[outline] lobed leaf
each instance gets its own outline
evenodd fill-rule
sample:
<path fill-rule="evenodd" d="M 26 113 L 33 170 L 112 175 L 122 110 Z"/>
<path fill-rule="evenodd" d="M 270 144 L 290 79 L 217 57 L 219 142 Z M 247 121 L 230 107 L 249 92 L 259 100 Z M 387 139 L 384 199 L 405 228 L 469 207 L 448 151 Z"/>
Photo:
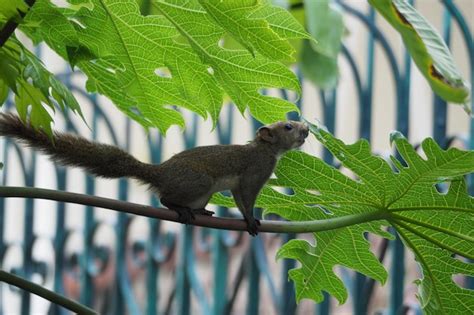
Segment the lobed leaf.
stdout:
<path fill-rule="evenodd" d="M 348 176 L 317 158 L 302 152 L 289 152 L 281 159 L 275 172 L 276 179 L 272 179 L 259 196 L 256 206 L 264 208 L 264 213 L 274 213 L 286 219 L 296 221 L 320 220 L 358 215 L 380 214 L 382 218 L 328 231 L 313 233 L 315 244 L 302 240 L 293 240 L 284 245 L 277 253 L 277 258 L 289 258 L 299 260 L 301 267 L 290 271 L 289 276 L 295 283 L 297 302 L 306 297 L 321 303 L 324 290 L 334 296 L 341 304 L 347 300 L 347 292 L 341 280 L 334 270 L 337 265 L 355 270 L 384 283 L 388 273 L 370 250 L 365 232 L 388 238 L 393 238 L 383 227 L 392 225 L 408 247 L 412 250 L 423 272 L 423 277 L 418 281 L 420 302 L 426 314 L 470 314 L 474 312 L 474 291 L 461 287 L 452 280 L 455 275 L 473 276 L 474 265 L 466 260 L 474 258 L 474 198 L 468 195 L 464 176 L 474 172 L 474 151 L 464 151 L 457 149 L 442 150 L 432 139 L 427 139 L 421 144 L 425 157 L 421 157 L 400 133 L 393 133 L 392 139 L 401 160 L 392 157 L 392 164 L 371 153 L 369 143 L 363 139 L 349 146 L 321 128 L 311 125 L 310 130 L 316 137 L 353 175 Z M 227 206 L 234 206 L 229 198 L 219 195 L 212 201 Z M 448 185 L 449 189 L 444 192 L 439 185 Z"/>
<path fill-rule="evenodd" d="M 199 4 L 192 1 L 185 2 L 177 1 L 155 1 L 154 5 L 179 31 L 189 42 L 193 49 L 205 64 L 209 65 L 214 76 L 227 94 L 228 94 L 242 113 L 248 106 L 252 116 L 264 123 L 268 123 L 284 119 L 287 112 L 299 110 L 294 104 L 279 98 L 262 95 L 259 90 L 266 88 L 286 88 L 295 90 L 300 94 L 300 87 L 297 79 L 291 71 L 281 63 L 269 60 L 258 53 L 252 54 L 246 50 L 230 50 L 219 47 L 219 42 L 228 30 L 214 23 L 211 17 Z M 240 8 L 239 4 L 234 2 L 235 10 Z"/>
<path fill-rule="evenodd" d="M 36 42 L 44 41 L 70 63 L 79 67 L 88 77 L 87 86 L 88 90 L 106 95 L 125 113 L 145 126 L 156 126 L 164 133 L 173 123 L 184 127 L 184 121 L 178 108 L 186 108 L 206 118 L 209 114 L 215 124 L 221 110 L 224 92 L 230 96 L 242 112 L 248 107 L 255 117 L 265 123 L 283 119 L 287 112 L 297 110 L 295 105 L 282 99 L 262 95 L 261 90 L 272 87 L 293 89 L 300 92 L 300 87 L 295 75 L 277 60 L 292 54 L 293 49 L 287 39 L 309 36 L 287 11 L 258 1 L 207 2 L 191 1 L 157 1 L 153 3 L 160 15 L 141 16 L 135 0 L 69 0 L 69 7 L 59 8 L 47 0 L 38 0 L 22 29 Z M 227 33 L 242 43 L 248 36 L 249 50 L 231 50 L 219 48 L 218 41 Z M 248 27 L 253 27 L 251 32 L 242 33 Z"/>

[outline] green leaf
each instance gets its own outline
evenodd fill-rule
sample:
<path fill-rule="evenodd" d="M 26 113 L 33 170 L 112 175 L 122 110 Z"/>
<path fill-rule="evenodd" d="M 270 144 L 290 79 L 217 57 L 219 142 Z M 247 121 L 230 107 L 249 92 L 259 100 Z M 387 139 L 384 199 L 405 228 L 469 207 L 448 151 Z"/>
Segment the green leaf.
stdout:
<path fill-rule="evenodd" d="M 459 287 L 452 279 L 454 275 L 473 275 L 474 264 L 463 262 L 464 258 L 474 258 L 474 199 L 467 194 L 464 176 L 474 172 L 474 151 L 464 151 L 456 149 L 443 150 L 431 139 L 427 139 L 421 144 L 425 157 L 421 157 L 402 135 L 394 132 L 392 139 L 403 162 L 392 157 L 392 165 L 371 153 L 369 143 L 364 139 L 348 146 L 321 128 L 311 125 L 310 129 L 316 137 L 341 163 L 345 169 L 352 171 L 353 176 L 348 176 L 317 158 L 302 152 L 292 151 L 282 157 L 275 172 L 276 177 L 262 191 L 255 206 L 264 208 L 264 214 L 275 213 L 288 220 L 305 221 L 345 218 L 359 215 L 369 218 L 366 222 L 358 224 L 353 223 L 338 229 L 313 233 L 315 244 L 302 240 L 292 240 L 279 250 L 277 257 L 296 259 L 301 263 L 301 267 L 290 271 L 289 276 L 295 283 L 297 302 L 306 297 L 321 303 L 324 290 L 334 296 L 342 304 L 347 298 L 347 293 L 341 280 L 334 272 L 334 267 L 339 265 L 355 270 L 384 283 L 388 274 L 370 250 L 363 233 L 367 232 L 384 237 L 391 237 L 382 227 L 392 225 L 405 243 L 413 252 L 423 271 L 423 279 L 417 282 L 420 288 L 419 298 L 427 314 L 471 314 L 474 310 L 474 291 Z M 213 202 L 229 207 L 234 206 L 230 198 L 218 195 L 213 198 Z M 438 193 L 437 185 L 451 184 L 447 193 Z M 290 189 L 291 193 L 284 193 L 283 188 Z M 453 259 L 452 254 L 460 255 Z"/>
<path fill-rule="evenodd" d="M 216 124 L 223 102 L 223 92 L 227 93 L 242 112 L 248 107 L 255 117 L 265 123 L 283 119 L 286 113 L 297 109 L 295 105 L 282 99 L 262 95 L 260 91 L 271 87 L 292 89 L 300 92 L 299 82 L 294 74 L 284 65 L 276 61 L 276 57 L 291 54 L 292 49 L 287 40 L 308 35 L 286 11 L 265 2 L 253 4 L 247 1 L 227 3 L 213 2 L 202 2 L 210 10 L 207 12 L 197 0 L 187 1 L 158 1 L 153 4 L 160 15 L 141 16 L 136 1 L 130 0 L 70 0 L 71 6 L 67 8 L 59 8 L 46 0 L 38 0 L 29 19 L 36 27 L 24 27 L 26 33 L 36 41 L 43 40 L 62 56 L 81 69 L 88 76 L 87 89 L 106 95 L 125 113 L 145 126 L 156 126 L 164 133 L 173 123 L 184 127 L 184 121 L 178 108 L 182 107 L 195 112 L 205 118 L 209 115 Z M 241 22 L 254 27 L 249 44 L 254 56 L 246 50 L 235 50 L 223 49 L 217 44 L 227 33 L 240 41 L 245 37 L 240 37 L 231 20 L 238 17 Z M 263 43 L 261 38 L 275 39 L 270 42 Z M 211 15 L 224 17 L 216 21 Z M 244 16 L 236 16 L 234 12 L 240 12 Z"/>
<path fill-rule="evenodd" d="M 5 43 L 3 47 L 0 47 L 0 83 L 4 86 L 4 90 L 9 88 L 16 92 L 16 82 L 22 70 L 22 65 L 20 61 L 20 54 L 21 52 L 19 46 L 10 40 Z"/>
<path fill-rule="evenodd" d="M 15 97 L 15 103 L 18 114 L 25 123 L 28 121 L 34 126 L 40 128 L 50 136 L 52 136 L 52 130 L 51 126 L 52 118 L 44 106 L 49 105 L 53 109 L 49 101 L 41 91 L 41 90 L 29 84 L 25 81 L 20 80 L 18 86 L 18 91 Z"/>
<path fill-rule="evenodd" d="M 246 50 L 229 50 L 221 48 L 218 44 L 232 25 L 227 25 L 226 30 L 216 23 L 201 6 L 193 1 L 183 2 L 179 1 L 167 2 L 158 1 L 153 4 L 179 31 L 189 42 L 193 49 L 200 57 L 202 61 L 210 66 L 215 77 L 224 90 L 233 100 L 242 113 L 248 106 L 252 115 L 263 123 L 268 123 L 284 119 L 286 113 L 299 110 L 294 104 L 282 99 L 263 95 L 258 91 L 265 88 L 287 88 L 301 92 L 298 80 L 293 73 L 282 64 L 268 59 L 256 52 L 254 56 Z M 240 8 L 239 3 L 234 3 L 236 11 Z M 256 34 L 261 34 L 261 30 L 255 29 Z"/>
<path fill-rule="evenodd" d="M 474 291 L 459 287 L 453 280 L 453 276 L 458 274 L 465 275 L 474 276 L 474 264 L 464 262 L 457 258 L 453 257 L 451 252 L 441 249 L 431 242 L 413 232 L 414 228 L 413 226 L 407 229 L 404 225 L 395 224 L 394 225 L 406 244 L 413 252 L 422 269 L 423 277 L 415 282 L 419 288 L 418 298 L 425 314 L 472 314 L 474 311 Z M 472 231 L 472 218 L 469 223 Z M 456 221 L 455 216 L 450 220 Z M 473 247 L 472 240 L 469 246 Z"/>
<path fill-rule="evenodd" d="M 331 89 L 336 87 L 339 79 L 339 71 L 337 58 L 329 57 L 314 50 L 313 46 L 306 40 L 303 43 L 303 47 L 301 51 L 301 65 L 300 67 L 305 78 L 310 80 L 317 86 L 322 89 Z"/>
<path fill-rule="evenodd" d="M 0 107 L 3 105 L 7 98 L 8 97 L 9 89 L 8 85 L 4 83 L 2 79 L 0 79 Z"/>
<path fill-rule="evenodd" d="M 82 118 L 82 113 L 79 105 L 70 91 L 46 69 L 40 60 L 23 46 L 15 37 L 11 37 L 0 50 L 0 104 L 5 100 L 9 90 L 11 90 L 16 94 L 15 99 L 16 108 L 21 117 L 25 122 L 29 121 L 34 127 L 43 129 L 47 134 L 52 135 L 52 131 L 51 126 L 52 118 L 46 109 L 47 106 L 54 111 L 54 101 L 64 110 L 68 108 L 80 115 Z"/>
<path fill-rule="evenodd" d="M 287 40 L 289 38 L 310 37 L 298 23 L 293 18 L 289 12 L 281 8 L 268 5 L 262 5 L 259 1 L 251 0 L 231 1 L 209 0 L 199 0 L 199 2 L 216 23 L 225 29 L 238 41 L 253 54 L 257 52 L 271 59 L 278 60 L 294 60 L 293 56 L 294 50 Z M 272 25 L 266 20 L 268 17 Z M 296 25 L 297 29 L 290 29 Z"/>
<path fill-rule="evenodd" d="M 338 58 L 341 48 L 344 31 L 344 26 L 342 14 L 338 8 L 330 4 L 328 0 L 320 0 L 318 1 L 305 1 L 305 8 L 306 22 L 308 29 L 312 36 L 318 39 L 318 43 L 306 41 L 303 44 L 303 48 L 301 54 L 301 68 L 304 76 L 313 82 L 314 84 L 323 89 L 331 89 L 336 87 L 339 77 L 338 62 Z"/>
<path fill-rule="evenodd" d="M 306 0 L 304 2 L 305 7 L 306 21 L 309 33 L 319 41 L 316 43 L 311 43 L 314 50 L 328 57 L 337 58 L 341 48 L 341 43 L 344 33 L 344 26 L 342 14 L 336 6 L 330 5 L 329 0 L 320 0 L 316 1 Z"/>
<path fill-rule="evenodd" d="M 29 7 L 28 6 L 25 2 L 24 0 L 9 0 L 5 1 L 1 1 L 0 4 L 0 27 L 2 27 L 5 22 L 11 19 L 18 20 L 22 17 L 20 15 L 19 12 L 27 13 Z"/>
<path fill-rule="evenodd" d="M 405 0 L 369 0 L 369 2 L 401 35 L 407 49 L 421 73 L 425 76 L 434 92 L 446 101 L 457 103 L 466 104 L 469 97 L 469 89 L 467 84 L 463 79 L 453 61 L 453 58 L 448 48 L 441 37 L 432 25 L 421 15 Z M 469 107 L 465 106 L 467 112 Z"/>
<path fill-rule="evenodd" d="M 24 32 L 37 44 L 44 40 L 54 50 L 62 57 L 68 60 L 68 47 L 77 47 L 79 44 L 79 39 L 76 31 L 73 25 L 64 15 L 61 11 L 48 0 L 37 0 L 28 15 L 27 14 L 24 20 L 25 24 L 19 28 Z"/>
<path fill-rule="evenodd" d="M 293 14 L 281 7 L 277 6 L 264 5 L 260 5 L 257 9 L 249 15 L 249 18 L 260 18 L 265 19 L 269 26 L 279 37 L 287 39 L 308 39 L 312 41 L 317 42 L 304 28 Z"/>

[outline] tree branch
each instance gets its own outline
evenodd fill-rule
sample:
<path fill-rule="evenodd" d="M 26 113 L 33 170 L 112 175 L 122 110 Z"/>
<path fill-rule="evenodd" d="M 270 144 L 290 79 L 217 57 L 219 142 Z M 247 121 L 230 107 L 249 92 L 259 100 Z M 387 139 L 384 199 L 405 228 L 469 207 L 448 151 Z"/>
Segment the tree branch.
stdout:
<path fill-rule="evenodd" d="M 27 187 L 14 187 L 0 186 L 0 197 L 14 197 L 44 199 L 85 205 L 107 209 L 164 220 L 179 222 L 177 213 L 164 208 L 159 208 L 106 198 L 75 193 L 47 189 Z M 330 219 L 311 221 L 301 221 L 297 222 L 262 220 L 259 232 L 288 233 L 301 233 L 318 232 L 330 230 L 366 222 L 385 219 L 389 215 L 384 211 L 381 210 L 367 213 L 350 215 Z M 198 226 L 220 229 L 246 231 L 247 229 L 245 220 L 197 215 L 192 224 Z"/>
<path fill-rule="evenodd" d="M 14 19 L 10 19 L 4 26 L 0 31 L 0 49 L 10 37 L 18 26 L 18 24 Z M 37 0 L 26 0 L 25 2 L 28 6 L 30 8 L 33 6 L 36 1 Z M 22 19 L 26 14 L 27 12 L 18 11 L 18 12 Z"/>
<path fill-rule="evenodd" d="M 0 282 L 4 282 L 22 289 L 34 294 L 42 297 L 75 313 L 80 314 L 89 314 L 93 315 L 98 313 L 91 309 L 74 301 L 47 289 L 39 285 L 7 272 L 0 270 Z"/>

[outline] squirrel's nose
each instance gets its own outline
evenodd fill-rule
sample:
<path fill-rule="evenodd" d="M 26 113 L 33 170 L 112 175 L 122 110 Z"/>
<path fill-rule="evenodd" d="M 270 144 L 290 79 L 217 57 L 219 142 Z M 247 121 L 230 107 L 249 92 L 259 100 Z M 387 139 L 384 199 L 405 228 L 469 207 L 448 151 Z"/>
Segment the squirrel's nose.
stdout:
<path fill-rule="evenodd" d="M 309 127 L 305 124 L 303 127 L 303 128 L 300 133 L 304 138 L 307 138 L 309 134 Z"/>

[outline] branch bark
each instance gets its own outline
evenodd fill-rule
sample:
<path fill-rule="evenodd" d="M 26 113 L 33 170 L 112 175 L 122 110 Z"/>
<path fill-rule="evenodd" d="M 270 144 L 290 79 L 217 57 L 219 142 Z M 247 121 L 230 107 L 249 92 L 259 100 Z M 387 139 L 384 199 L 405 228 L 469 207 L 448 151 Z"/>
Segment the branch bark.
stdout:
<path fill-rule="evenodd" d="M 11 19 L 4 25 L 4 26 L 0 31 L 0 49 L 10 37 L 18 26 L 18 24 L 15 20 Z M 36 1 L 37 0 L 26 0 L 25 2 L 28 6 L 30 8 L 33 6 Z M 22 19 L 26 14 L 28 12 L 23 12 L 19 11 L 19 15 L 20 15 Z"/>
<path fill-rule="evenodd" d="M 178 214 L 174 211 L 163 208 L 159 208 L 112 199 L 82 194 L 47 189 L 28 187 L 20 187 L 0 186 L 0 197 L 9 198 L 27 198 L 44 199 L 85 205 L 107 209 L 169 221 L 178 222 Z M 381 210 L 367 213 L 350 215 L 323 220 L 294 222 L 282 221 L 262 220 L 259 228 L 259 232 L 287 233 L 305 233 L 326 231 L 366 222 L 385 219 L 389 216 L 386 211 Z M 192 225 L 211 228 L 242 231 L 246 231 L 246 224 L 244 220 L 196 215 L 196 219 Z"/>

